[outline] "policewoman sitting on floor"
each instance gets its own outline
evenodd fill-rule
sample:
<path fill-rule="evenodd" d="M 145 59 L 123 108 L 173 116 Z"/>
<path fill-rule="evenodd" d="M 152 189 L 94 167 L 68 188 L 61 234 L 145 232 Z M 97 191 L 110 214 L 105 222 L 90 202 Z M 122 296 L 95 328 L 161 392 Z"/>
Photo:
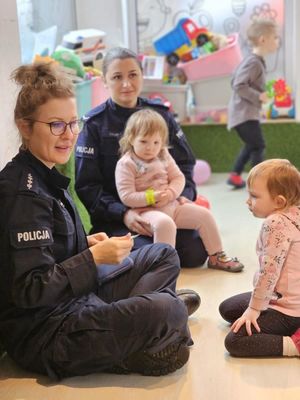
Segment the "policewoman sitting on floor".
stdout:
<path fill-rule="evenodd" d="M 180 270 L 177 252 L 165 244 L 148 245 L 135 252 L 130 253 L 134 242 L 129 232 L 126 236 L 108 238 L 106 234 L 99 233 L 86 237 L 77 211 L 67 190 L 70 180 L 57 171 L 54 164 L 63 164 L 68 161 L 81 128 L 78 118 L 73 84 L 55 64 L 35 64 L 20 67 L 14 71 L 12 77 L 21 87 L 16 102 L 14 118 L 22 139 L 22 146 L 19 152 L 0 173 L 0 254 L 0 339 L 9 356 L 25 369 L 60 379 L 64 377 L 103 371 L 122 373 L 136 372 L 146 375 L 164 375 L 181 368 L 189 359 L 189 346 L 192 342 L 187 324 L 188 317 L 199 305 L 199 295 L 189 290 L 176 294 L 176 280 Z"/>

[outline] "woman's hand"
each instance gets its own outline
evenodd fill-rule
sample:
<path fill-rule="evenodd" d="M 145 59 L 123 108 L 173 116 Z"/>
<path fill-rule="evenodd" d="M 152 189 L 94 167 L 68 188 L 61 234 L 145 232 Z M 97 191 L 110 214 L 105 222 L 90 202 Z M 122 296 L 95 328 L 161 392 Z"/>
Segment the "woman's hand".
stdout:
<path fill-rule="evenodd" d="M 95 264 L 119 264 L 129 255 L 131 250 L 133 246 L 133 241 L 129 232 L 127 235 L 119 237 L 103 238 L 105 239 L 100 240 L 89 248 L 94 258 Z"/>
<path fill-rule="evenodd" d="M 152 237 L 152 234 L 151 225 L 149 222 L 139 215 L 139 212 L 145 210 L 146 212 L 147 208 L 144 209 L 139 209 L 139 211 L 134 210 L 130 209 L 125 213 L 123 222 L 127 227 L 130 231 L 139 233 L 139 234 Z"/>
<path fill-rule="evenodd" d="M 259 332 L 260 332 L 260 328 L 257 322 L 257 320 L 260 315 L 261 311 L 256 310 L 249 307 L 245 310 L 245 311 L 242 316 L 235 321 L 232 326 L 231 329 L 234 333 L 237 333 L 241 327 L 245 324 L 246 326 L 246 330 L 249 336 L 253 335 L 252 334 L 251 325 L 253 325 L 255 329 Z"/>
<path fill-rule="evenodd" d="M 108 237 L 105 232 L 100 232 L 95 234 L 89 235 L 87 237 L 88 247 L 92 247 L 90 246 L 97 244 L 99 242 L 105 240 L 103 239 L 108 239 Z"/>

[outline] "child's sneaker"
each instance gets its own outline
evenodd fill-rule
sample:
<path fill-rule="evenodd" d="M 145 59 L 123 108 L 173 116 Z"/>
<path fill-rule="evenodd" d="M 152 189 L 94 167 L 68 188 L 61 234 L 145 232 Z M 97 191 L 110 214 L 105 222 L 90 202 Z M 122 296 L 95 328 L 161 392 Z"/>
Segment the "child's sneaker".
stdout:
<path fill-rule="evenodd" d="M 226 256 L 225 252 L 222 251 L 210 256 L 209 257 L 207 264 L 208 268 L 226 271 L 229 272 L 239 272 L 243 270 L 244 266 L 237 258 L 233 258 Z"/>
<path fill-rule="evenodd" d="M 240 188 L 244 188 L 246 186 L 246 182 L 243 180 L 241 176 L 236 173 L 231 173 L 227 181 L 227 185 L 228 184 L 232 186 L 233 186 L 238 189 Z"/>
<path fill-rule="evenodd" d="M 298 350 L 300 356 L 300 327 L 291 337 L 291 338 L 293 341 L 295 345 Z"/>

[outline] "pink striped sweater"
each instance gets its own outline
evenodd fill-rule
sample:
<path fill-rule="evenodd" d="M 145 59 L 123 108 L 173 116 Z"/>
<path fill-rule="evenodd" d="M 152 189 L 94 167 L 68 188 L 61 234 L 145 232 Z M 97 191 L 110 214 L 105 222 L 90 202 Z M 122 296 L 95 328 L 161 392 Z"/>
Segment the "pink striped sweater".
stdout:
<path fill-rule="evenodd" d="M 269 307 L 277 310 L 289 316 L 300 317 L 300 209 L 294 206 L 283 212 L 273 214 L 266 218 L 262 226 L 257 243 L 257 252 L 259 260 L 259 269 L 254 278 L 254 288 L 249 306 L 258 310 L 263 310 Z"/>

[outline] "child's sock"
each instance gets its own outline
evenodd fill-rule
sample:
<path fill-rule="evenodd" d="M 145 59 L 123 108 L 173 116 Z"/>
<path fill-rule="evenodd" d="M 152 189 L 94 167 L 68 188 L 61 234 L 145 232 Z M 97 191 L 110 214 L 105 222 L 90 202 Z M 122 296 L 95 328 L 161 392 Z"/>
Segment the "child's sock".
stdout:
<path fill-rule="evenodd" d="M 300 356 L 299 351 L 296 344 L 293 339 L 293 338 L 288 336 L 284 336 L 283 339 L 283 356 L 293 357 L 298 356 L 298 357 Z M 300 335 L 300 329 L 299 331 L 299 337 Z"/>
<path fill-rule="evenodd" d="M 291 337 L 294 343 L 298 350 L 298 351 L 300 355 L 300 328 L 297 329 L 297 330 Z"/>

